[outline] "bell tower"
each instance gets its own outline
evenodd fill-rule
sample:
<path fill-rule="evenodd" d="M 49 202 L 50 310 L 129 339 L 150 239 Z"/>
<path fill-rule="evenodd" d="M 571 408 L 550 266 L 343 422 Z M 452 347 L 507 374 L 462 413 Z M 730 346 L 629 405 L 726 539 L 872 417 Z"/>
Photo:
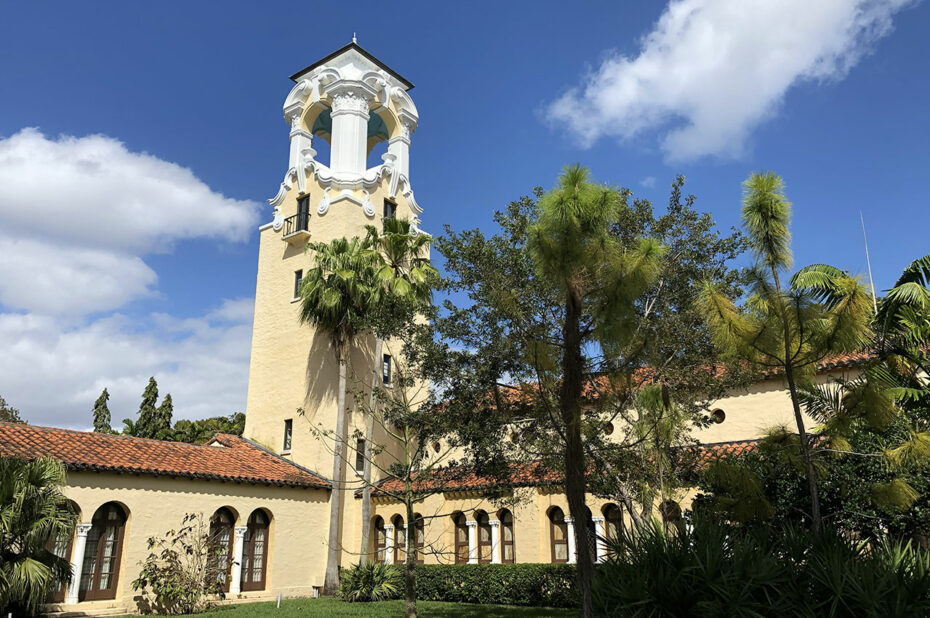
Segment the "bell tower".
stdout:
<path fill-rule="evenodd" d="M 312 266 L 313 256 L 304 250 L 308 242 L 326 242 L 343 237 L 364 236 L 366 224 L 381 228 L 383 217 L 407 217 L 417 227 L 422 211 L 415 200 L 410 177 L 410 140 L 418 124 L 418 112 L 409 93 L 414 85 L 354 41 L 291 76 L 294 85 L 283 103 L 284 118 L 290 128 L 287 168 L 276 195 L 268 201 L 272 209 L 271 221 L 261 226 L 247 405 L 245 436 L 328 477 L 333 465 L 332 455 L 310 431 L 310 425 L 333 431 L 337 409 L 338 369 L 328 336 L 300 323 L 297 291 L 303 274 Z M 349 390 L 359 392 L 384 360 L 374 358 L 375 341 L 358 338 L 352 348 L 349 370 Z M 364 421 L 349 408 L 347 436 L 364 427 Z M 373 148 L 386 141 L 386 150 L 379 161 L 369 161 Z M 315 143 L 322 149 L 321 140 L 329 146 L 329 161 L 318 154 Z M 348 469 L 345 477 L 352 478 L 355 469 Z"/>

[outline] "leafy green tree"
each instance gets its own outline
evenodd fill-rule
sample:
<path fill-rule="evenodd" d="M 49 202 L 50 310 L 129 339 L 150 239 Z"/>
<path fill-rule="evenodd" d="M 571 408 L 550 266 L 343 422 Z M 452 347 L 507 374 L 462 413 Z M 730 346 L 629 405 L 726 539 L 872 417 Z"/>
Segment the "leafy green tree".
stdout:
<path fill-rule="evenodd" d="M 245 420 L 245 413 L 238 412 L 227 416 L 221 416 L 190 421 L 185 419 L 178 420 L 173 426 L 170 439 L 175 441 L 191 443 L 205 443 L 218 433 L 223 433 L 241 436 L 244 430 Z"/>
<path fill-rule="evenodd" d="M 158 388 L 156 378 L 150 377 L 149 381 L 142 395 L 142 400 L 140 404 L 138 419 L 135 422 L 130 419 L 124 419 L 124 434 L 138 437 L 151 438 L 156 438 L 159 427 L 157 406 L 158 398 Z"/>
<path fill-rule="evenodd" d="M 163 399 L 156 412 L 155 421 L 155 437 L 162 439 L 169 439 L 171 436 L 173 410 L 173 401 L 169 392 Z"/>
<path fill-rule="evenodd" d="M 20 423 L 25 423 L 25 421 L 21 418 L 19 410 L 9 405 L 6 400 L 0 397 L 0 421 Z"/>
<path fill-rule="evenodd" d="M 49 549 L 59 540 L 72 538 L 77 518 L 62 492 L 65 482 L 65 470 L 61 462 L 48 458 L 26 461 L 5 457 L 0 459 L 0 610 L 20 615 L 37 613 L 48 594 L 68 582 L 71 576 L 70 562 Z"/>
<path fill-rule="evenodd" d="M 545 381 L 556 387 L 556 401 L 565 443 L 564 462 L 565 493 L 572 516 L 579 522 L 586 522 L 585 492 L 589 461 L 585 454 L 582 432 L 583 392 L 591 370 L 584 356 L 585 348 L 595 347 L 607 353 L 621 348 L 631 337 L 635 301 L 651 284 L 658 274 L 663 247 L 654 240 L 643 238 L 630 245 L 623 244 L 610 233 L 610 225 L 618 218 L 623 206 L 615 190 L 589 182 L 587 169 L 575 166 L 566 168 L 560 178 L 558 188 L 542 197 L 537 224 L 530 231 L 530 251 L 539 276 L 551 281 L 562 298 L 561 345 L 554 346 L 542 339 L 537 340 L 537 355 L 544 359 L 536 365 L 552 367 Z M 579 578 L 584 614 L 591 615 L 591 582 L 593 575 L 592 543 L 586 525 L 577 525 L 575 529 Z"/>
<path fill-rule="evenodd" d="M 101 394 L 94 403 L 93 414 L 93 422 L 94 432 L 110 434 L 114 432 L 111 427 L 111 414 L 107 404 L 110 397 L 108 391 L 105 387 Z"/>
<path fill-rule="evenodd" d="M 310 243 L 306 250 L 314 254 L 315 266 L 305 274 L 300 290 L 300 322 L 314 327 L 322 334 L 328 336 L 338 365 L 337 416 L 334 454 L 333 483 L 335 492 L 344 491 L 346 423 L 346 392 L 349 355 L 356 337 L 370 330 L 371 316 L 381 297 L 381 288 L 375 275 L 376 253 L 367 240 L 358 238 L 349 239 L 341 238 L 328 243 Z M 327 561 L 323 592 L 330 594 L 335 592 L 339 583 L 339 531 L 341 523 L 342 499 L 335 494 L 331 500 Z"/>
<path fill-rule="evenodd" d="M 538 458 L 546 468 L 562 469 L 570 513 L 580 523 L 589 517 L 584 502 L 586 475 L 596 462 L 585 443 L 609 417 L 631 401 L 629 376 L 638 365 L 633 358 L 643 346 L 632 345 L 640 322 L 636 303 L 657 279 L 664 251 L 658 239 L 635 236 L 630 240 L 617 233 L 615 224 L 629 215 L 621 191 L 589 182 L 587 170 L 577 166 L 566 168 L 555 190 L 513 204 L 507 214 L 497 216 L 504 233 L 488 239 L 477 230 L 448 235 L 437 243 L 452 276 L 444 289 L 450 293 L 467 295 L 472 304 L 462 307 L 445 304 L 445 314 L 438 323 L 448 355 L 437 361 L 434 382 L 445 390 L 448 412 L 457 415 L 460 438 L 487 469 L 481 472 L 507 473 L 506 461 L 516 458 Z M 575 525 L 579 584 L 586 613 L 590 613 L 590 585 L 593 559 L 587 526 Z M 511 432 L 520 436 L 518 440 L 506 439 Z M 591 405 L 594 392 L 599 404 Z"/>
<path fill-rule="evenodd" d="M 860 349 L 868 340 L 871 302 L 860 282 L 844 271 L 822 264 L 805 267 L 792 276 L 787 286 L 782 282 L 791 263 L 789 226 L 791 206 L 784 194 L 783 180 L 773 173 L 754 173 L 745 181 L 742 218 L 757 263 L 751 273 L 751 293 L 741 308 L 711 283 L 704 282 L 701 304 L 718 346 L 727 353 L 762 369 L 777 370 L 785 377 L 791 398 L 799 440 L 798 445 L 804 465 L 811 505 L 811 521 L 814 531 L 820 531 L 822 521 L 816 471 L 812 455 L 813 441 L 806 428 L 798 388 L 809 381 L 819 362 L 829 355 Z"/>
<path fill-rule="evenodd" d="M 374 311 L 372 327 L 376 340 L 369 405 L 370 413 L 367 418 L 365 441 L 368 452 L 364 453 L 365 461 L 363 473 L 362 522 L 360 561 L 365 565 L 370 534 L 371 450 L 375 418 L 376 398 L 382 377 L 381 366 L 384 339 L 396 335 L 401 329 L 430 303 L 432 288 L 438 278 L 438 273 L 430 262 L 428 254 L 431 239 L 428 235 L 417 232 L 407 218 L 389 218 L 384 221 L 383 231 L 379 232 L 374 226 L 367 226 L 367 241 L 377 251 L 375 257 L 375 273 L 382 287 L 382 298 L 379 306 L 370 308 Z"/>

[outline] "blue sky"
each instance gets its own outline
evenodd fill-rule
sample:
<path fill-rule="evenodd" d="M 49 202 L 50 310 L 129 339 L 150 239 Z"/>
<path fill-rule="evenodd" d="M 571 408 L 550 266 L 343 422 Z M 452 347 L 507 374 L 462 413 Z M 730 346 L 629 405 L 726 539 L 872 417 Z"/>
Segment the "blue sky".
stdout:
<path fill-rule="evenodd" d="M 421 113 L 411 152 L 412 181 L 427 230 L 490 228 L 492 212 L 538 185 L 550 187 L 565 163 L 581 161 L 601 180 L 626 186 L 661 206 L 676 173 L 687 176 L 687 188 L 723 227 L 738 224 L 740 183 L 752 170 L 773 169 L 785 178 L 794 209 L 795 263 L 828 262 L 859 273 L 866 270 L 858 211 L 863 212 L 868 228 L 876 287 L 887 288 L 907 262 L 928 252 L 930 136 L 930 4 L 900 0 L 833 0 L 772 3 L 725 0 L 681 0 L 670 3 L 544 3 L 406 3 L 388 8 L 382 3 L 20 3 L 7 6 L 0 24 L 0 342 L 0 394 L 34 422 L 86 428 L 92 402 L 103 386 L 110 388 L 115 422 L 134 413 L 149 374 L 174 396 L 177 416 L 224 414 L 244 407 L 259 224 L 271 219 L 268 204 L 286 168 L 288 130 L 280 108 L 291 84 L 287 76 L 348 42 L 355 31 L 360 44 L 417 85 L 411 93 Z"/>

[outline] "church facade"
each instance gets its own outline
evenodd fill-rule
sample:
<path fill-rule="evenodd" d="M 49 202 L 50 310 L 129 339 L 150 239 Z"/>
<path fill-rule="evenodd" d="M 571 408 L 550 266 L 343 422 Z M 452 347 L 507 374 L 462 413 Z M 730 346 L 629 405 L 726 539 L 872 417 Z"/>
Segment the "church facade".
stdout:
<path fill-rule="evenodd" d="M 338 370 L 328 338 L 299 322 L 298 287 L 313 258 L 305 250 L 307 243 L 364 235 L 366 226 L 380 227 L 386 217 L 404 217 L 418 227 L 423 210 L 414 198 L 410 160 L 420 116 L 411 96 L 412 83 L 353 42 L 290 77 L 295 82 L 283 105 L 290 145 L 285 176 L 271 202 L 273 219 L 259 228 L 260 244 L 245 429 L 243 437 L 219 435 L 205 446 L 0 423 L 0 455 L 29 458 L 48 454 L 64 461 L 69 471 L 66 493 L 80 516 L 75 537 L 55 549 L 72 561 L 75 581 L 53 599 L 55 609 L 105 615 L 135 611 L 137 594 L 131 587 L 147 551 L 147 540 L 179 526 L 185 513 L 200 513 L 223 544 L 228 567 L 224 582 L 227 599 L 242 601 L 320 594 L 324 581 L 331 500 L 341 500 L 343 517 L 337 524 L 342 567 L 357 563 L 361 552 L 386 563 L 403 561 L 406 535 L 413 534 L 417 546 L 439 549 L 417 554 L 425 562 L 574 562 L 574 525 L 559 485 L 540 481 L 538 474 L 514 483 L 522 499 L 505 509 L 485 500 L 481 481 L 463 482 L 422 502 L 414 522 L 406 521 L 403 506 L 384 497 L 373 497 L 370 517 L 363 521 L 360 497 L 351 488 L 333 487 L 333 456 L 310 429 L 336 427 Z M 714 451 L 735 452 L 745 448 L 769 426 L 793 421 L 785 386 L 774 377 L 718 402 L 713 424 L 696 435 Z M 369 378 L 377 368 L 386 383 L 390 378 L 394 350 L 386 343 L 377 358 L 375 342 L 361 338 L 351 351 L 352 374 Z M 601 537 L 613 535 L 624 522 L 617 504 L 594 495 L 587 497 L 594 531 Z M 823 367 L 823 377 L 853 370 L 854 357 Z M 347 435 L 364 431 L 364 418 L 349 407 Z M 346 457 L 342 476 L 352 480 L 362 473 L 359 464 Z M 361 548 L 362 529 L 370 530 L 369 547 Z M 596 553 L 601 560 L 605 549 L 599 543 Z"/>

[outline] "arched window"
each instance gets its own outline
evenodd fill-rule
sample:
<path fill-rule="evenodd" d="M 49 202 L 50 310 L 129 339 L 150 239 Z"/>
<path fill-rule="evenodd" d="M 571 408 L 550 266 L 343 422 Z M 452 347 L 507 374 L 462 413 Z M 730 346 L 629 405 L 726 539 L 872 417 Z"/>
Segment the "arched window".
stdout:
<path fill-rule="evenodd" d="M 92 526 L 87 538 L 83 560 L 83 567 L 79 591 L 79 601 L 115 599 L 118 581 L 126 518 L 125 512 L 118 504 L 111 502 L 100 507 L 95 513 L 92 519 Z"/>
<path fill-rule="evenodd" d="M 476 512 L 478 542 L 478 563 L 490 563 L 492 560 L 492 549 L 490 520 L 488 514 L 483 511 Z"/>
<path fill-rule="evenodd" d="M 501 559 L 502 563 L 514 563 L 515 559 L 514 552 L 514 540 L 513 517 L 510 511 L 505 509 L 500 513 L 501 539 Z"/>
<path fill-rule="evenodd" d="M 454 515 L 453 518 L 455 529 L 455 564 L 462 564 L 467 563 L 469 558 L 469 549 L 468 530 L 466 522 L 466 518 L 464 514 L 460 512 Z"/>
<path fill-rule="evenodd" d="M 394 540 L 393 553 L 394 551 L 393 561 L 396 565 L 405 562 L 406 552 L 406 530 L 404 526 L 404 520 L 399 514 L 391 520 L 394 527 Z"/>
<path fill-rule="evenodd" d="M 605 521 L 605 527 L 604 531 L 605 537 L 608 541 L 616 542 L 622 537 L 623 531 L 622 511 L 616 504 L 607 504 L 603 509 L 603 513 Z"/>
<path fill-rule="evenodd" d="M 241 581 L 241 591 L 265 590 L 266 580 L 268 545 L 269 519 L 263 510 L 258 509 L 253 512 L 248 521 L 247 528 L 244 539 Z"/>
<path fill-rule="evenodd" d="M 222 507 L 215 512 L 211 518 L 209 535 L 211 547 L 210 555 L 211 559 L 211 571 L 215 573 L 220 585 L 220 589 L 225 592 L 229 592 L 230 576 L 232 561 L 232 549 L 233 529 L 236 519 L 228 508 Z"/>
<path fill-rule="evenodd" d="M 374 549 L 375 551 L 374 562 L 383 562 L 385 558 L 386 538 L 386 532 L 383 517 L 377 516 L 374 521 L 373 525 L 374 531 Z"/>
<path fill-rule="evenodd" d="M 553 507 L 550 511 L 549 515 L 550 521 L 552 563 L 568 563 L 568 528 L 565 520 L 563 511 L 558 507 Z"/>
<path fill-rule="evenodd" d="M 423 517 L 415 513 L 414 518 L 415 525 L 414 526 L 414 542 L 416 550 L 416 561 L 419 565 L 424 563 L 425 530 L 425 523 Z"/>

